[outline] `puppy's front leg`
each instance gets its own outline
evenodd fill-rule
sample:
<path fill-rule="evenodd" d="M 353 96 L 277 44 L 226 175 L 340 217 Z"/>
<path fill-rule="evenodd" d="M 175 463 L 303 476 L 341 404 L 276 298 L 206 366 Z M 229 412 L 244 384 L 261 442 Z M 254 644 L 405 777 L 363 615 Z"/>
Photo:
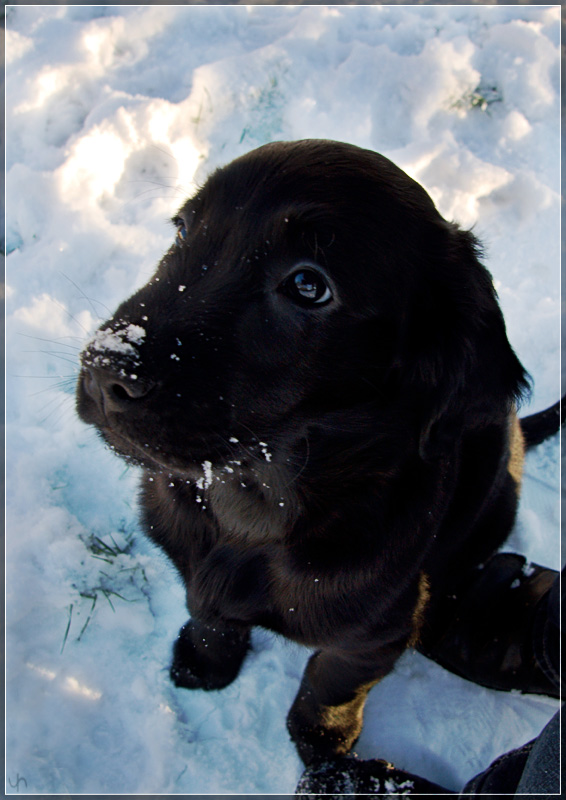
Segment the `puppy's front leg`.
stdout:
<path fill-rule="evenodd" d="M 407 637 L 398 642 L 377 648 L 370 645 L 359 651 L 322 650 L 314 654 L 309 660 L 297 695 L 287 718 L 287 727 L 303 761 L 307 765 L 316 759 L 325 759 L 347 754 L 358 739 L 362 728 L 364 704 L 369 690 L 392 669 L 394 663 L 407 646 Z"/>
<path fill-rule="evenodd" d="M 192 618 L 183 626 L 175 643 L 173 654 L 173 660 L 170 672 L 173 681 L 178 687 L 211 690 L 224 688 L 236 678 L 249 646 L 250 632 L 249 627 L 231 624 L 221 621 L 208 625 Z"/>

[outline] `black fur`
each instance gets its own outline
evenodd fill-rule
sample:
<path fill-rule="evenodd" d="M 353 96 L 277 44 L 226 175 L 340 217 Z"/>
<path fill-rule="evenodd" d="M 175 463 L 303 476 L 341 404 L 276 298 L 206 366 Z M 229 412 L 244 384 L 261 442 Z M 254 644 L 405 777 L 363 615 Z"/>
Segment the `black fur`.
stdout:
<path fill-rule="evenodd" d="M 552 406 L 544 410 L 530 415 L 521 419 L 521 427 L 523 434 L 526 449 L 538 445 L 557 432 L 564 421 L 564 415 L 563 408 L 566 398 L 563 398 Z"/>
<path fill-rule="evenodd" d="M 141 502 L 143 529 L 170 556 L 185 581 L 191 618 L 175 646 L 172 676 L 179 686 L 219 689 L 235 677 L 248 647 L 250 626 L 261 625 L 316 648 L 288 718 L 289 729 L 304 761 L 348 752 L 360 732 L 365 694 L 417 637 L 424 613 L 434 613 L 434 600 L 467 568 L 482 561 L 505 540 L 514 521 L 519 472 L 509 468 L 510 452 L 522 449 L 519 433 L 512 437 L 515 404 L 527 386 L 524 370 L 510 347 L 490 276 L 479 260 L 475 237 L 443 219 L 424 190 L 383 156 L 345 144 L 323 141 L 266 144 L 217 171 L 177 215 L 178 240 L 164 256 L 152 280 L 119 308 L 83 353 L 77 410 L 121 456 L 143 466 Z"/>

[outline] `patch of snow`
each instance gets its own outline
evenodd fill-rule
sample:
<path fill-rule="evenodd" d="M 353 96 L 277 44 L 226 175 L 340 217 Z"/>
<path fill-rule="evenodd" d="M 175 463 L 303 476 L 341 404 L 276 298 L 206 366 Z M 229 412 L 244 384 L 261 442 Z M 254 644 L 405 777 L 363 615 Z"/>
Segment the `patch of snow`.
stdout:
<path fill-rule="evenodd" d="M 184 588 L 165 556 L 140 535 L 135 504 L 139 473 L 109 453 L 74 414 L 74 388 L 80 350 L 119 303 L 147 282 L 172 239 L 167 220 L 214 168 L 269 140 L 320 137 L 342 140 L 381 151 L 427 188 L 443 215 L 473 229 L 486 246 L 486 263 L 494 276 L 510 340 L 534 381 L 531 411 L 547 407 L 559 397 L 560 315 L 560 7 L 519 5 L 145 6 L 15 5 L 6 10 L 7 375 L 6 580 L 6 790 L 15 795 L 19 777 L 34 794 L 292 794 L 303 768 L 284 726 L 310 652 L 261 629 L 253 630 L 252 649 L 237 680 L 220 693 L 175 689 L 168 677 L 172 643 L 186 619 Z M 456 791 L 500 754 L 535 737 L 558 707 L 552 699 L 490 691 L 461 680 L 411 650 L 370 693 L 357 752 L 363 758 L 382 758 Z M 520 552 L 531 562 L 559 568 L 559 449 L 556 437 L 527 455 L 520 511 L 508 548 Z M 95 333 L 93 353 L 135 357 L 144 328 Z M 213 470 L 203 462 L 202 489 Z M 125 553 L 120 531 L 132 545 Z"/>
<path fill-rule="evenodd" d="M 203 462 L 202 466 L 204 474 L 204 488 L 206 489 L 212 485 L 213 477 L 212 466 L 211 462 L 207 460 Z"/>

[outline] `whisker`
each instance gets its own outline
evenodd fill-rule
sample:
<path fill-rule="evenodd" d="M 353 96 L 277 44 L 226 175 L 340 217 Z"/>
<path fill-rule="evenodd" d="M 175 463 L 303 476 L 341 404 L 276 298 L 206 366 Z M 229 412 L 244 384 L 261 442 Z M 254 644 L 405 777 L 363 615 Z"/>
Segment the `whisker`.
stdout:
<path fill-rule="evenodd" d="M 62 272 L 59 273 L 73 285 L 84 299 L 88 302 L 92 309 L 95 315 L 98 319 L 102 319 L 101 315 L 97 312 L 94 306 L 95 302 L 104 308 L 108 316 L 112 314 L 109 310 L 104 304 L 89 297 L 86 294 L 75 281 L 72 280 L 69 276 Z"/>
<path fill-rule="evenodd" d="M 306 468 L 308 464 L 310 457 L 310 446 L 309 442 L 308 435 L 305 435 L 304 439 L 306 447 L 306 457 L 304 462 L 302 466 L 299 470 L 289 482 L 282 488 L 287 489 L 291 484 L 295 483 Z"/>
<path fill-rule="evenodd" d="M 82 341 L 82 337 L 72 337 L 68 336 L 64 337 L 59 337 L 55 339 L 50 339 L 43 337 L 34 336 L 20 332 L 16 332 L 18 336 L 29 338 L 34 340 L 52 344 L 57 344 L 61 346 L 64 346 L 75 349 L 79 353 L 81 348 L 76 345 L 72 344 L 67 344 L 62 340 L 66 338 L 77 339 L 78 341 Z"/>
<path fill-rule="evenodd" d="M 158 186 L 152 187 L 144 191 L 137 193 L 135 197 L 125 202 L 124 205 L 127 206 L 131 204 L 135 201 L 151 193 L 156 193 L 158 190 L 167 189 L 174 193 L 174 195 L 170 196 L 164 194 L 156 195 L 168 200 L 176 200 L 178 195 L 184 197 L 186 193 L 181 188 L 173 186 Z"/>
<path fill-rule="evenodd" d="M 70 376 L 66 379 L 64 376 L 48 375 L 37 375 L 9 373 L 9 378 L 28 379 L 39 380 L 37 379 L 53 380 L 54 378 L 58 378 L 68 380 L 75 380 L 75 377 Z"/>
<path fill-rule="evenodd" d="M 131 185 L 137 183 L 148 184 L 152 184 L 157 187 L 174 189 L 177 188 L 176 183 L 162 183 L 156 180 L 152 180 L 146 179 L 144 180 L 141 179 L 137 180 L 130 180 L 126 182 Z M 163 180 L 167 180 L 176 181 L 176 177 L 174 176 L 169 177 L 164 175 Z"/>
<path fill-rule="evenodd" d="M 176 163 L 177 163 L 177 159 L 173 156 L 173 154 L 169 152 L 155 143 L 156 142 L 151 142 L 151 147 L 157 150 Z"/>
<path fill-rule="evenodd" d="M 60 421 L 67 412 L 66 406 L 67 407 L 72 398 L 68 396 L 60 397 L 60 402 L 47 414 L 39 420 L 42 425 L 49 421 L 56 423 Z M 55 417 L 56 412 L 61 412 L 59 416 Z"/>
<path fill-rule="evenodd" d="M 75 366 L 78 366 L 78 359 L 72 359 L 69 353 L 61 353 L 56 351 L 48 350 L 23 350 L 20 352 L 24 353 L 35 354 L 50 355 Z"/>
<path fill-rule="evenodd" d="M 70 311 L 62 304 L 54 298 L 51 298 L 51 301 L 65 312 L 73 322 L 77 325 L 84 331 L 86 336 L 90 336 L 90 331 L 86 329 Z"/>
<path fill-rule="evenodd" d="M 263 458 L 257 454 L 242 442 L 238 442 L 241 446 L 250 457 L 256 462 L 263 465 L 265 462 Z M 259 443 L 260 438 L 253 430 L 243 423 L 235 419 L 236 424 L 243 428 Z"/>
<path fill-rule="evenodd" d="M 29 397 L 35 397 L 49 393 L 53 393 L 59 390 L 70 389 L 74 387 L 74 380 L 71 382 L 59 382 L 50 387 L 44 388 L 30 394 L 29 393 Z"/>

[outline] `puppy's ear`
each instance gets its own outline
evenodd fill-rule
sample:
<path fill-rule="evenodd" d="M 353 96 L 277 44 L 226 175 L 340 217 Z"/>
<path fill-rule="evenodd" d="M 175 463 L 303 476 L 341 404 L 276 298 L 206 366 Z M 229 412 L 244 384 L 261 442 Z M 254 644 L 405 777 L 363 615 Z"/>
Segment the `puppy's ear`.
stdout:
<path fill-rule="evenodd" d="M 418 414 L 420 418 L 419 451 L 423 459 L 430 460 L 449 450 L 465 431 L 504 423 L 511 410 L 528 388 L 527 375 L 508 342 L 504 322 L 490 274 L 479 261 L 479 247 L 473 235 L 443 221 L 434 237 L 435 245 L 431 250 L 432 258 L 423 266 L 409 319 L 405 352 L 411 390 L 419 405 Z"/>

